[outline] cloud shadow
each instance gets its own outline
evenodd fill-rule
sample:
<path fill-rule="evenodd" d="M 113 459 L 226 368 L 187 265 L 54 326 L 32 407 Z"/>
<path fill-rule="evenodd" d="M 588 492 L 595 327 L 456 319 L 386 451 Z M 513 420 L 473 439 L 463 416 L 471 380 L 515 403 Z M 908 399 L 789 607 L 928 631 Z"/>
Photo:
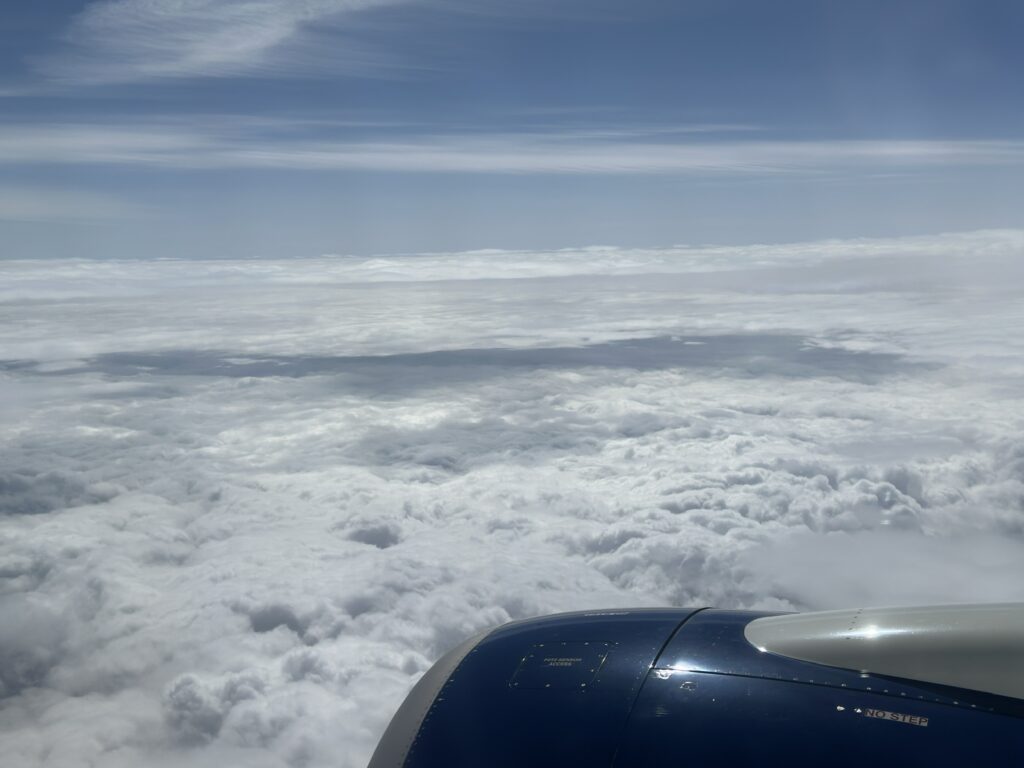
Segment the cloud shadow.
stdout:
<path fill-rule="evenodd" d="M 39 373 L 49 375 L 95 372 L 118 378 L 141 376 L 284 377 L 342 375 L 351 389 L 397 394 L 408 393 L 432 386 L 479 380 L 532 370 L 576 370 L 590 368 L 631 369 L 641 371 L 688 369 L 715 371 L 742 377 L 777 376 L 802 378 L 829 377 L 873 383 L 889 375 L 912 373 L 934 366 L 908 360 L 902 355 L 820 346 L 807 337 L 794 334 L 751 333 L 695 336 L 662 336 L 611 341 L 571 347 L 457 349 L 375 356 L 266 355 L 200 350 L 173 350 L 154 352 L 120 352 L 96 356 L 79 366 Z"/>

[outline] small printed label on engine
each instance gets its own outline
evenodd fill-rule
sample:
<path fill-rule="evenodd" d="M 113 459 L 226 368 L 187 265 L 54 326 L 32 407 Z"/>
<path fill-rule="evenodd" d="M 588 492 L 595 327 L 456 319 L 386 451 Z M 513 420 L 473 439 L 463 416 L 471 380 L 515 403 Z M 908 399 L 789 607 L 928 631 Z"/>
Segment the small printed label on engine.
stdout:
<path fill-rule="evenodd" d="M 522 659 L 510 682 L 511 688 L 530 689 L 586 689 L 593 681 L 604 662 L 610 647 L 607 642 L 554 642 L 533 645 Z"/>
<path fill-rule="evenodd" d="M 930 718 L 883 710 L 867 708 L 863 710 L 863 716 L 874 719 L 880 719 L 924 727 L 928 727 Z"/>

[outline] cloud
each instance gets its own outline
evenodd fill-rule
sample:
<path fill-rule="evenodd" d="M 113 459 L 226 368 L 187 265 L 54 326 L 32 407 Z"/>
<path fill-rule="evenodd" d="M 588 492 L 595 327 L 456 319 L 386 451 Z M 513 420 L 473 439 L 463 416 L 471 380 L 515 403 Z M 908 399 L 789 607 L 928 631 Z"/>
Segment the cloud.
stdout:
<path fill-rule="evenodd" d="M 226 165 L 313 170 L 363 170 L 413 172 L 609 174 L 623 173 L 752 174 L 756 175 L 870 167 L 927 167 L 931 166 L 1019 164 L 1024 158 L 1024 145 L 1011 141 L 868 141 L 663 143 L 607 142 L 579 142 L 542 136 L 510 135 L 490 137 L 439 136 L 411 142 L 313 143 L 298 146 L 236 147 L 220 156 Z"/>
<path fill-rule="evenodd" d="M 1020 591 L 1015 587 L 1024 577 L 1020 538 L 971 530 L 969 525 L 960 536 L 920 536 L 901 531 L 835 532 L 824 533 L 794 532 L 760 547 L 747 550 L 738 559 L 738 568 L 746 579 L 770 579 L 772 592 L 795 604 L 812 604 L 826 609 L 865 604 L 865 600 L 896 606 L 917 603 L 955 603 L 1020 601 Z M 920 563 L 946 563 L 942 569 L 921 569 Z M 885 562 L 886 568 L 866 567 L 869 562 Z"/>
<path fill-rule="evenodd" d="M 215 119 L 174 122 L 12 125 L 0 129 L 0 164 L 116 164 L 195 170 L 242 168 L 277 170 L 410 172 L 414 173 L 767 175 L 771 174 L 864 173 L 955 166 L 1018 166 L 1024 163 L 1024 144 L 1011 140 L 835 140 L 799 141 L 695 140 L 682 126 L 679 139 L 665 140 L 657 129 L 591 131 L 404 135 L 387 141 L 343 138 L 347 126 L 321 125 L 317 136 L 310 136 L 310 126 L 299 123 Z"/>
<path fill-rule="evenodd" d="M 58 613 L 21 594 L 0 596 L 0 613 L 5 620 L 0 629 L 0 700 L 17 694 L 26 688 L 40 685 L 51 667 L 59 660 L 66 637 L 66 623 Z"/>
<path fill-rule="evenodd" d="M 86 488 L 77 477 L 54 472 L 31 473 L 3 472 L 0 476 L 0 515 L 15 515 L 38 514 L 104 500 L 104 495 L 101 489 Z"/>
<path fill-rule="evenodd" d="M 726 371 L 738 376 L 788 376 L 827 375 L 864 381 L 925 367 L 905 360 L 899 355 L 822 346 L 807 337 L 766 333 L 633 338 L 569 347 L 460 349 L 386 355 L 346 356 L 288 356 L 250 355 L 242 357 L 218 351 L 172 350 L 156 354 L 110 353 L 41 373 L 64 376 L 90 370 L 120 377 L 163 371 L 181 375 L 231 377 L 301 377 L 331 374 L 344 376 L 352 390 L 405 394 L 455 383 L 467 383 L 519 371 L 572 370 L 600 367 L 646 371 L 685 368 Z"/>
<path fill-rule="evenodd" d="M 176 0 L 99 0 L 88 5 L 73 19 L 65 35 L 66 47 L 56 53 L 36 61 L 38 70 L 52 79 L 77 84 L 115 83 L 159 79 L 201 77 L 223 77 L 243 75 L 284 76 L 297 69 L 308 69 L 317 59 L 309 49 L 311 36 L 317 25 L 345 23 L 375 9 L 400 4 L 406 0 Z M 331 64 L 358 71 L 380 62 L 367 52 L 357 49 L 353 40 L 343 40 L 332 48 Z"/>
<path fill-rule="evenodd" d="M 143 205 L 113 196 L 79 190 L 33 186 L 0 186 L 0 221 L 26 221 L 33 222 L 106 220 L 144 217 L 152 214 L 150 209 Z"/>
<path fill-rule="evenodd" d="M 255 261 L 10 261 L 0 263 L 0 509 L 0 733 L 9 761 L 26 766 L 363 766 L 396 705 L 434 659 L 465 637 L 496 623 L 558 610 L 663 604 L 808 609 L 864 604 L 1024 599 L 1024 462 L 1019 382 L 1024 370 L 1024 341 L 1006 329 L 1021 327 L 1023 233 L 1011 230 L 903 238 L 734 247 L 438 254 Z"/>
<path fill-rule="evenodd" d="M 317 76 L 405 76 L 416 68 L 399 51 L 415 43 L 415 34 L 399 38 L 394 33 L 416 29 L 408 20 L 383 19 L 373 12 L 404 6 L 421 7 L 433 14 L 448 14 L 493 22 L 527 18 L 590 19 L 608 12 L 594 3 L 551 3 L 538 0 L 444 0 L 427 3 L 422 0 L 93 0 L 71 18 L 55 51 L 32 58 L 35 71 L 57 85 L 85 86 L 196 78 Z M 32 90 L 10 89 L 10 95 L 28 94 Z"/>

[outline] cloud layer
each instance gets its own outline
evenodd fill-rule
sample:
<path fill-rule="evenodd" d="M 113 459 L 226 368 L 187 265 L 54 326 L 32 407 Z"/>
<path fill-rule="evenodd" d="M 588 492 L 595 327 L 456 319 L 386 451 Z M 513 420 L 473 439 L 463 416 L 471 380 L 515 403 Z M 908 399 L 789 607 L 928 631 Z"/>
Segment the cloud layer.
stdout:
<path fill-rule="evenodd" d="M 661 604 L 810 609 L 866 604 L 1024 599 L 1024 453 L 1021 449 L 1024 342 L 1006 329 L 1024 327 L 1024 232 L 1002 231 L 932 237 L 731 248 L 449 254 L 256 262 L 0 262 L 0 729 L 8 760 L 24 766 L 360 766 L 404 693 L 435 658 L 473 631 L 510 619 L 579 608 Z"/>

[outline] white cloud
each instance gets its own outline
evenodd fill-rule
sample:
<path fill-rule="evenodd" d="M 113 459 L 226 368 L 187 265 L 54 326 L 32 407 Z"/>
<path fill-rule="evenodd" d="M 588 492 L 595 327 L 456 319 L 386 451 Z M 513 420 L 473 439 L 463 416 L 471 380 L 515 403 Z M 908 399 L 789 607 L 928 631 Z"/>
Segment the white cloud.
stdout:
<path fill-rule="evenodd" d="M 373 9 L 398 4 L 409 0 L 102 0 L 87 5 L 73 20 L 66 34 L 67 47 L 37 62 L 38 70 L 55 79 L 72 83 L 112 83 L 153 79 L 256 74 L 287 75 L 296 67 L 308 67 L 316 61 L 309 52 L 309 36 L 318 24 L 341 23 Z M 355 70 L 374 63 L 367 52 L 356 50 L 354 42 L 344 39 L 333 49 L 332 66 L 346 65 Z"/>
<path fill-rule="evenodd" d="M 55 84 L 82 86 L 189 78 L 251 76 L 282 77 L 297 75 L 366 75 L 405 76 L 418 68 L 405 58 L 403 50 L 419 31 L 406 20 L 399 22 L 412 34 L 400 39 L 394 34 L 402 29 L 393 18 L 384 20 L 372 12 L 399 6 L 420 6 L 436 14 L 452 14 L 489 21 L 527 18 L 591 18 L 608 12 L 589 2 L 581 6 L 537 0 L 435 0 L 429 3 L 418 0 L 93 0 L 71 19 L 56 50 L 33 58 L 34 69 Z"/>
<path fill-rule="evenodd" d="M 310 137 L 309 125 L 262 120 L 198 118 L 185 123 L 180 121 L 109 124 L 10 125 L 0 128 L 0 164 L 120 164 L 182 169 L 246 168 L 318 171 L 354 171 L 484 173 L 753 175 L 836 172 L 862 174 L 952 166 L 1019 166 L 1024 163 L 1024 143 L 1008 140 L 948 140 L 707 141 L 685 138 L 699 134 L 680 129 L 685 140 L 658 140 L 655 129 L 544 133 L 437 135 L 415 135 L 389 141 Z M 320 125 L 321 133 L 342 133 L 345 126 Z"/>
<path fill-rule="evenodd" d="M 219 156 L 226 165 L 314 170 L 348 169 L 417 172 L 512 173 L 621 173 L 760 174 L 816 171 L 839 168 L 915 167 L 956 164 L 973 165 L 1018 164 L 1024 161 L 1024 145 L 1017 142 L 967 141 L 864 141 L 657 143 L 575 141 L 571 134 L 564 137 L 511 135 L 490 137 L 439 137 L 406 142 L 316 143 L 294 146 L 234 147 Z"/>
<path fill-rule="evenodd" d="M 362 766 L 401 696 L 434 658 L 472 631 L 513 618 L 576 608 L 667 603 L 798 608 L 918 601 L 1024 599 L 1024 466 L 1020 446 L 1024 340 L 1007 330 L 1024 327 L 1024 232 L 1002 231 L 928 237 L 728 248 L 447 254 L 257 262 L 0 262 L 0 666 L 3 688 L 0 729 L 8 760 L 24 766 Z"/>
<path fill-rule="evenodd" d="M 182 156 L 211 149 L 212 144 L 210 138 L 172 128 L 120 127 L 109 125 L 86 125 L 64 126 L 57 124 L 39 125 L 11 125 L 0 129 L 0 162 L 9 163 L 50 164 L 95 163 L 155 165 L 170 166 Z"/>
<path fill-rule="evenodd" d="M 0 190 L 0 220 L 15 221 L 105 220 L 142 217 L 151 214 L 146 206 L 110 195 L 73 189 L 32 186 L 11 186 L 1 185 Z"/>

